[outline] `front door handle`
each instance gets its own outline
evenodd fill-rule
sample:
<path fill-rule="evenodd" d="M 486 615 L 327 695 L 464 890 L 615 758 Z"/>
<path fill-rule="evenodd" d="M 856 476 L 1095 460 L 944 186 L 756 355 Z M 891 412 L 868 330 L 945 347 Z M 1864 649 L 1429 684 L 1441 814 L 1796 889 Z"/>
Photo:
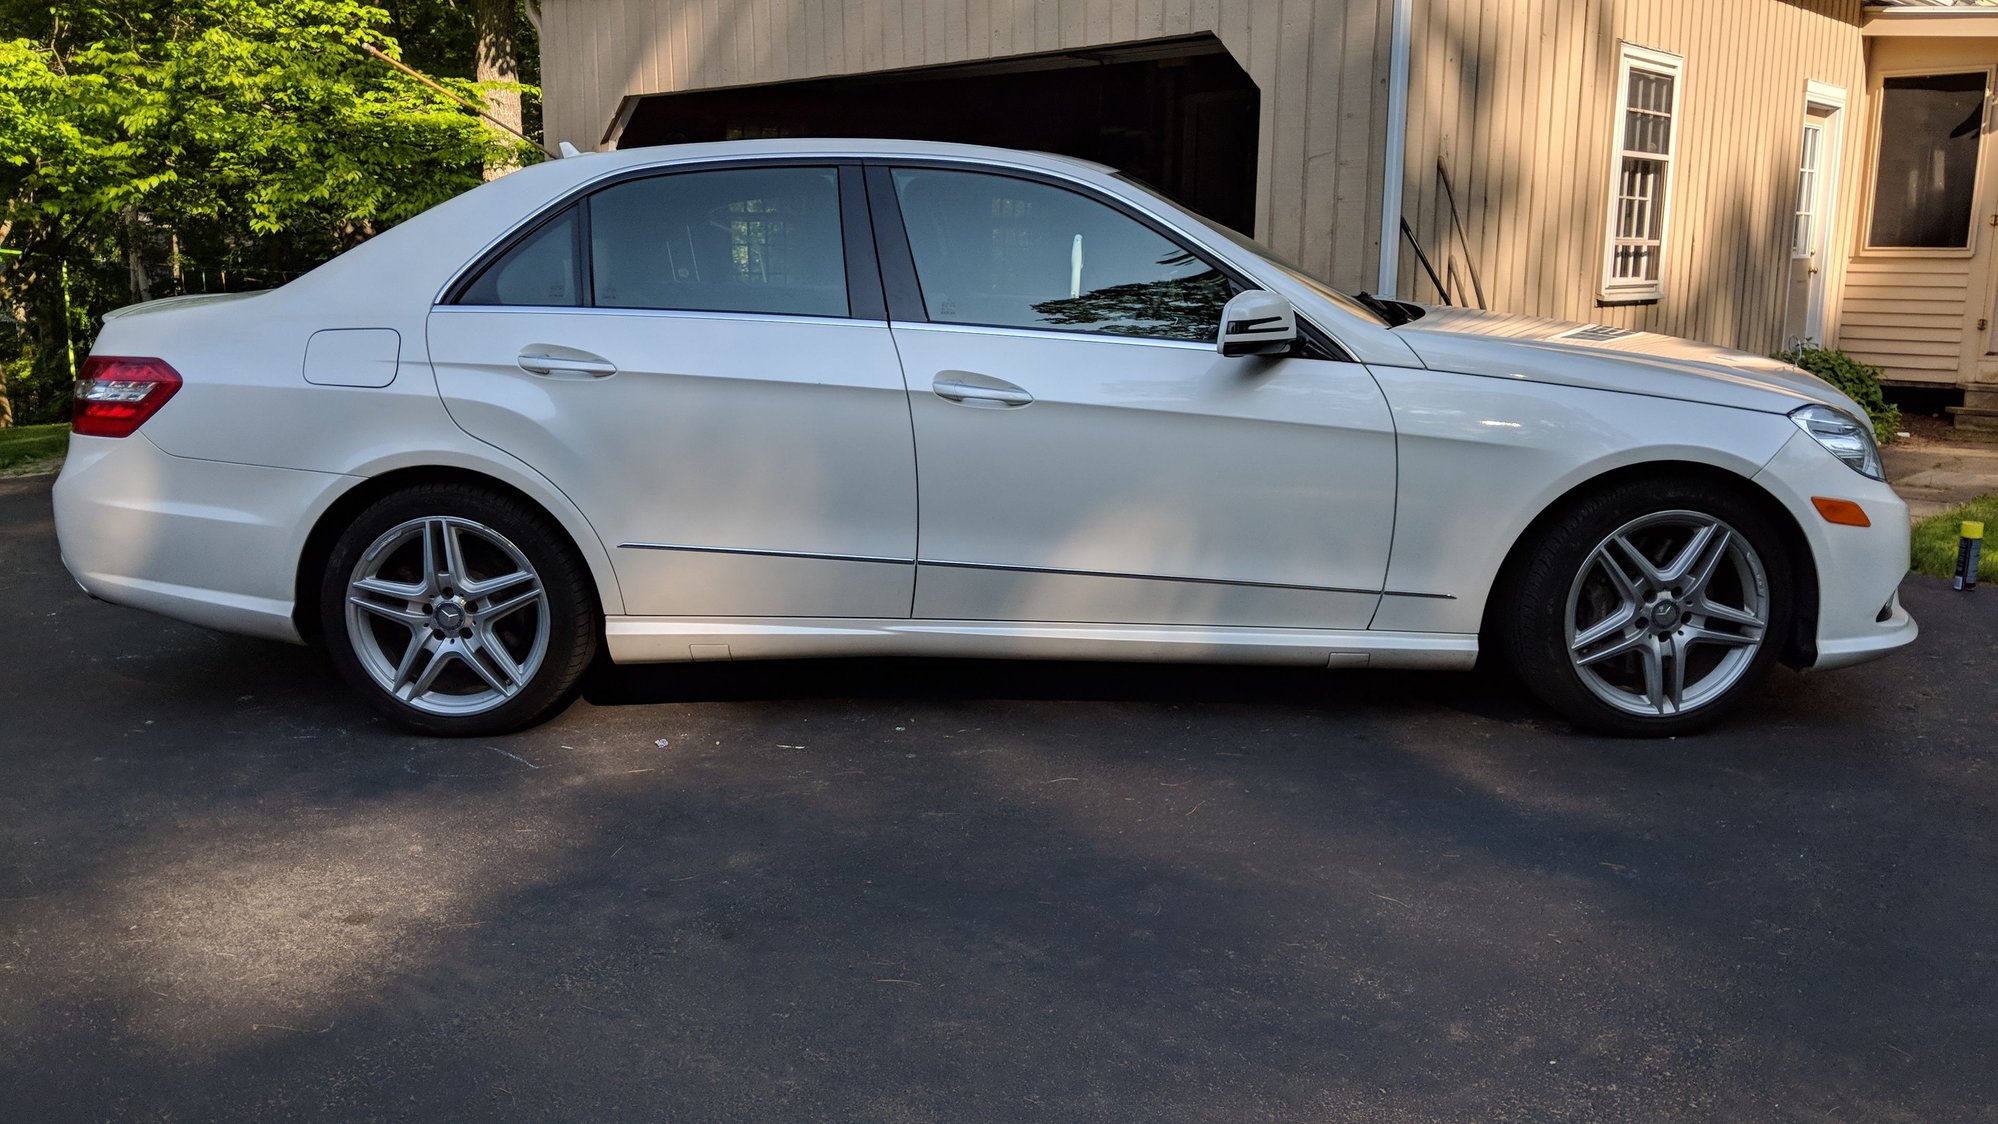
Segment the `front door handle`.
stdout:
<path fill-rule="evenodd" d="M 578 377 L 602 378 L 615 374 L 618 370 L 614 364 L 598 356 L 584 352 L 541 347 L 531 347 L 518 354 L 517 363 L 522 369 L 532 374 L 548 377 Z"/>
<path fill-rule="evenodd" d="M 985 376 L 976 376 L 976 381 L 956 374 L 938 375 L 931 385 L 935 394 L 948 400 L 969 405 L 1001 406 L 1014 407 L 1028 405 L 1034 401 L 1033 396 L 1023 388 L 1007 382 Z"/>

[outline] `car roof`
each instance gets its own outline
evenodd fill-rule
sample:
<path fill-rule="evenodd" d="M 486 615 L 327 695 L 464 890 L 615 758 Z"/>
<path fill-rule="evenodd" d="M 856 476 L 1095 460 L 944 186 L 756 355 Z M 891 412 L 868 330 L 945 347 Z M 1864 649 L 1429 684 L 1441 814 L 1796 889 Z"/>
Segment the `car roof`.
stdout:
<path fill-rule="evenodd" d="M 581 153 L 555 161 L 566 167 L 574 160 L 579 179 L 597 175 L 607 170 L 644 167 L 648 165 L 760 156 L 791 156 L 869 158 L 880 157 L 935 157 L 1017 164 L 1028 163 L 1052 169 L 1084 170 L 1100 174 L 1116 174 L 1116 168 L 1074 157 L 1045 152 L 949 142 L 871 138 L 801 137 L 685 143 Z"/>

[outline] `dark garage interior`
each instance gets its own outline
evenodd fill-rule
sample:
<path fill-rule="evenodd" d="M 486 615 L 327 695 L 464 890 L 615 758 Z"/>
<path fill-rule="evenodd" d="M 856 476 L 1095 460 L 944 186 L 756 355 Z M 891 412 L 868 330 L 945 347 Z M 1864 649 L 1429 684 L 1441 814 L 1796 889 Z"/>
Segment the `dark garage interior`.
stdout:
<path fill-rule="evenodd" d="M 1252 233 L 1255 193 L 1259 91 L 1217 39 L 1207 35 L 1120 47 L 796 82 L 636 97 L 627 101 L 616 141 L 619 148 L 732 139 L 811 136 L 870 137 L 976 143 L 1052 152 L 1093 160 L 1122 170 L 1220 223 Z"/>

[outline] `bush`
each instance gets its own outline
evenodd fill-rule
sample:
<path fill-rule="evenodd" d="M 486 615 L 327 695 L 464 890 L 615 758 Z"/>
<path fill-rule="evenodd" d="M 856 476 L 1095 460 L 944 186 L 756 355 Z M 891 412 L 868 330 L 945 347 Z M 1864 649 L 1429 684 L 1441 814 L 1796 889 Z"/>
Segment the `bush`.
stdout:
<path fill-rule="evenodd" d="M 1884 401 L 1880 369 L 1857 360 L 1841 351 L 1804 343 L 1793 349 L 1776 354 L 1774 358 L 1793 364 L 1833 385 L 1865 410 L 1874 427 L 1877 442 L 1883 446 L 1893 440 L 1900 427 L 1901 415 L 1899 407 Z"/>

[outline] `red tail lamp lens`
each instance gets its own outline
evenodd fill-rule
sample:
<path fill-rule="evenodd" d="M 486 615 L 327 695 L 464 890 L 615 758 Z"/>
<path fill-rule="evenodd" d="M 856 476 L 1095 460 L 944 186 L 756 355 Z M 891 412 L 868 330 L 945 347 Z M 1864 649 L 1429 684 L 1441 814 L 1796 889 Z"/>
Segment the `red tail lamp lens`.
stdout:
<path fill-rule="evenodd" d="M 175 370 L 161 359 L 93 355 L 87 359 L 75 385 L 72 418 L 73 432 L 80 435 L 121 438 L 130 435 L 155 413 L 178 391 L 183 381 Z"/>

